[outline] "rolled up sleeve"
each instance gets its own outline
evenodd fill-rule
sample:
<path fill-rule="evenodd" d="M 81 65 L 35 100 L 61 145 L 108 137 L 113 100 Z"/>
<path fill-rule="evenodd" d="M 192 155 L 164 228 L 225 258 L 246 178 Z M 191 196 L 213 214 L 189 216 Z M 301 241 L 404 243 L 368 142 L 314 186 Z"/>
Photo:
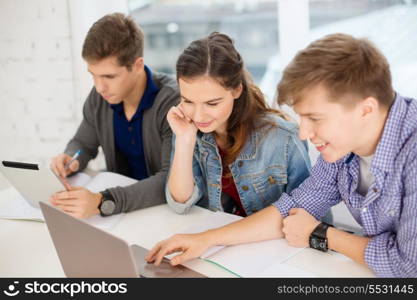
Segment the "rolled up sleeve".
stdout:
<path fill-rule="evenodd" d="M 283 193 L 279 200 L 273 203 L 273 206 L 276 207 L 284 218 L 288 216 L 290 208 L 303 208 L 317 219 L 321 219 L 328 211 L 333 206 L 340 202 L 341 198 L 336 179 L 337 177 L 338 168 L 336 163 L 326 163 L 320 156 L 316 164 L 312 169 L 311 175 L 297 188 L 290 193 Z"/>

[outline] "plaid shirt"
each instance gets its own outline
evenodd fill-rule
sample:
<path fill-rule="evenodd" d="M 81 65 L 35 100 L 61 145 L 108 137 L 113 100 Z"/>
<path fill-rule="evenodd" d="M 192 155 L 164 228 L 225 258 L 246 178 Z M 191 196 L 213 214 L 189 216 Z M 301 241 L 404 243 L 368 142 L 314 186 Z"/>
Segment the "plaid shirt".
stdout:
<path fill-rule="evenodd" d="M 288 216 L 288 212 L 291 208 L 298 207 L 303 208 L 316 218 L 321 219 L 331 207 L 343 200 L 355 219 L 363 228 L 364 235 L 371 238 L 365 250 L 365 260 L 368 265 L 379 277 L 417 277 L 417 101 L 410 98 L 404 98 L 397 94 L 388 116 L 381 139 L 378 143 L 370 169 L 375 178 L 366 195 L 362 196 L 357 193 L 359 178 L 359 158 L 352 153 L 334 163 L 327 163 L 320 156 L 310 175 L 300 186 L 289 194 L 283 194 L 280 199 L 273 204 L 280 212 L 283 217 Z"/>

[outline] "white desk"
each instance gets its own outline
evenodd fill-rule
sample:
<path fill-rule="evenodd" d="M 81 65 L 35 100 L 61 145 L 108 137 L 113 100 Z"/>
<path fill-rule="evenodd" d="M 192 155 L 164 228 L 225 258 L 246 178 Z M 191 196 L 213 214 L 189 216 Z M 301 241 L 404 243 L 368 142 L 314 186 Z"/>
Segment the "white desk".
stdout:
<path fill-rule="evenodd" d="M 32 221 L 0 219 L 0 277 L 65 277 L 45 223 Z M 137 244 L 149 249 L 157 242 L 181 231 L 212 212 L 199 207 L 194 207 L 187 216 L 174 213 L 166 204 L 126 214 L 116 226 L 109 231 L 132 244 Z M 335 253 L 323 253 L 310 249 L 305 249 L 294 257 L 288 260 L 287 264 L 313 273 L 323 277 L 373 277 L 373 273 L 367 268 L 356 263 L 345 257 Z M 234 275 L 213 264 L 199 259 L 195 259 L 186 263 L 187 266 L 210 277 L 234 277 Z M 0 173 L 0 190 L 9 187 Z M 0 206 L 7 200 L 0 197 Z"/>

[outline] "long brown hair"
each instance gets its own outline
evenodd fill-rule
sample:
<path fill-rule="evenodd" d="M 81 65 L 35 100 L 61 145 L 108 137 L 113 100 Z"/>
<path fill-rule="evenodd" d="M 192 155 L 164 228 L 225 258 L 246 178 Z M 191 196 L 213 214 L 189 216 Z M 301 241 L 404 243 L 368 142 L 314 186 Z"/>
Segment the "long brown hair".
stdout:
<path fill-rule="evenodd" d="M 245 69 L 241 56 L 235 48 L 232 40 L 229 36 L 216 32 L 212 32 L 208 37 L 193 41 L 183 52 L 179 57 L 177 61 L 176 68 L 177 80 L 181 78 L 186 78 L 190 79 L 206 75 L 218 81 L 225 89 L 234 89 L 242 85 L 242 92 L 239 98 L 235 100 L 232 112 L 228 120 L 227 127 L 228 141 L 226 149 L 222 149 L 226 154 L 222 162 L 224 167 L 233 162 L 241 151 L 251 132 L 271 124 L 264 117 L 267 112 L 273 112 L 286 119 L 284 114 L 280 111 L 269 108 L 261 91 L 253 82 L 249 74 Z"/>

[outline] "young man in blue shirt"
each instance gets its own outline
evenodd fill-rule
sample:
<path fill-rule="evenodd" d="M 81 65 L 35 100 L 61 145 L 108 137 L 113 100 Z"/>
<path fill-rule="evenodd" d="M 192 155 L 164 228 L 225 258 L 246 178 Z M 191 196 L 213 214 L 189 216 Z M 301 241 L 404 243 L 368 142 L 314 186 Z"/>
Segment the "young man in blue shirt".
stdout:
<path fill-rule="evenodd" d="M 85 218 L 95 214 L 107 215 L 134 210 L 164 203 L 164 185 L 169 166 L 172 132 L 166 120 L 167 111 L 178 101 L 179 96 L 176 81 L 173 77 L 160 73 L 154 73 L 145 65 L 143 56 L 144 40 L 143 32 L 131 18 L 119 13 L 114 13 L 103 17 L 90 28 L 83 45 L 82 55 L 94 80 L 94 86 L 85 103 L 83 111 L 83 119 L 74 137 L 68 144 L 64 152 L 52 159 L 51 168 L 63 178 L 86 167 L 88 161 L 96 157 L 100 145 L 103 150 L 108 170 L 128 176 L 138 180 L 138 182 L 126 187 L 114 187 L 98 193 L 93 193 L 84 188 L 72 188 L 68 191 L 58 193 L 52 196 L 50 202 L 74 217 Z M 82 150 L 76 161 L 70 162 L 71 158 L 78 150 Z"/>
<path fill-rule="evenodd" d="M 335 250 L 372 269 L 377 276 L 396 277 L 417 277 L 417 101 L 395 93 L 391 85 L 391 76 L 387 60 L 369 41 L 342 34 L 333 34 L 316 41 L 298 53 L 285 70 L 278 88 L 278 99 L 280 103 L 289 103 L 300 116 L 300 139 L 310 139 L 321 154 L 309 177 L 296 189 L 289 194 L 285 194 L 271 206 L 242 220 L 220 228 L 193 235 L 177 235 L 156 245 L 146 257 L 158 265 L 164 255 L 181 249 L 182 253 L 171 260 L 174 265 L 200 255 L 211 245 L 229 245 L 283 237 L 293 246 L 300 247 L 308 246 L 322 251 Z M 319 221 L 330 208 L 341 201 L 345 203 L 355 219 L 363 228 L 364 235 L 360 236 L 344 232 Z"/>

